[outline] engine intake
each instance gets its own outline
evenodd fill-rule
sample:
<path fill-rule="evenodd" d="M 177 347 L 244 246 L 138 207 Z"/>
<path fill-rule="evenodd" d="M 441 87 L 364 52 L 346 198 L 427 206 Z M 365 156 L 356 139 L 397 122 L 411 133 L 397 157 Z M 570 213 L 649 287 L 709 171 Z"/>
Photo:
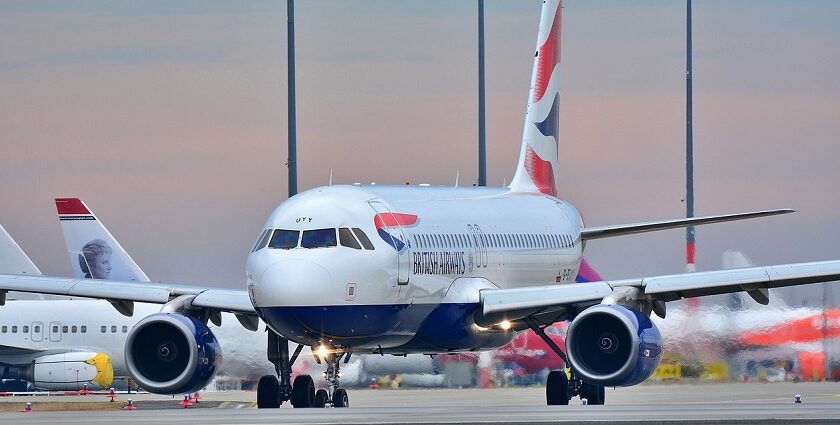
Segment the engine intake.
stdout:
<path fill-rule="evenodd" d="M 158 313 L 146 317 L 137 324 L 128 335 L 125 348 L 126 365 L 130 375 L 141 387 L 152 393 L 164 394 L 189 393 L 205 387 L 214 376 L 222 359 L 221 348 L 215 336 L 205 324 L 193 317 L 175 313 Z"/>
<path fill-rule="evenodd" d="M 566 343 L 568 360 L 572 367 L 586 382 L 607 386 L 629 386 L 638 384 L 650 377 L 661 362 L 663 341 L 659 331 L 647 316 L 637 311 L 622 306 L 601 304 L 586 309 L 574 319 L 567 330 Z"/>

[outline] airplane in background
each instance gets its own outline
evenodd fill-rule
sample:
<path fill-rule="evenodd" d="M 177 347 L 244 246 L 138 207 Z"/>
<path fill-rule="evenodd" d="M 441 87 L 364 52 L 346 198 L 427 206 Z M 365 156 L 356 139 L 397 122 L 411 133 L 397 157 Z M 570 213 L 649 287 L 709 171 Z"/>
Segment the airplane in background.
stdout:
<path fill-rule="evenodd" d="M 0 378 L 6 381 L 6 388 L 26 389 L 25 380 L 38 389 L 53 390 L 107 389 L 113 385 L 115 379 L 124 380 L 129 374 L 124 361 L 125 340 L 130 329 L 142 318 L 160 312 L 160 304 L 137 303 L 132 317 L 120 314 L 105 300 L 73 299 L 21 300 L 15 299 L 7 302 L 0 311 Z M 74 271 L 78 279 L 87 279 L 97 260 L 107 265 L 102 270 L 130 281 L 150 282 L 148 277 L 92 213 L 81 220 L 61 220 L 62 205 L 68 201 L 59 199 L 56 203 Z M 255 373 L 270 373 L 271 368 L 265 358 L 265 339 L 256 333 L 243 331 L 239 326 L 211 326 L 218 337 L 234 350 L 235 357 L 226 363 L 220 372 L 231 376 L 244 376 Z M 0 225 L 0 272 L 39 275 L 40 271 Z M 81 237 L 85 242 L 75 244 Z"/>
<path fill-rule="evenodd" d="M 6 293 L 0 295 L 5 305 L 0 312 L 0 386 L 5 390 L 26 390 L 26 382 L 30 382 L 38 388 L 50 390 L 80 390 L 86 385 L 91 389 L 102 389 L 111 387 L 114 372 L 108 348 L 122 349 L 121 340 L 116 336 L 121 329 L 127 332 L 126 324 L 114 322 L 107 325 L 116 327 L 115 332 L 94 333 L 101 322 L 95 321 L 96 315 L 82 312 L 101 309 L 103 302 L 96 300 L 83 300 L 69 309 L 66 301 L 32 300 L 5 300 Z M 1 225 L 0 227 L 0 272 L 41 277 L 41 272 Z M 51 320 L 58 317 L 80 319 L 62 323 Z"/>
<path fill-rule="evenodd" d="M 543 1 L 519 160 L 509 187 L 325 186 L 302 192 L 281 203 L 268 218 L 246 261 L 246 290 L 236 290 L 177 284 L 10 275 L 0 275 L 0 290 L 56 294 L 106 299 L 127 315 L 135 302 L 163 303 L 162 312 L 141 319 L 128 334 L 125 351 L 128 370 L 141 387 L 155 393 L 185 393 L 208 384 L 221 361 L 221 345 L 205 323 L 219 319 L 221 311 L 234 313 L 241 323 L 255 330 L 258 316 L 268 325 L 268 356 L 277 374 L 262 377 L 256 397 L 260 408 L 275 408 L 289 400 L 294 407 L 349 406 L 347 391 L 340 385 L 339 367 L 353 354 L 426 354 L 492 350 L 506 344 L 521 330 L 532 329 L 571 367 L 571 380 L 564 371 L 551 371 L 545 388 L 548 405 L 567 404 L 572 396 L 586 397 L 591 405 L 604 403 L 604 386 L 631 386 L 645 381 L 659 365 L 663 350 L 662 337 L 649 315 L 666 316 L 666 303 L 684 298 L 745 291 L 756 301 L 767 304 L 768 288 L 837 280 L 840 276 L 840 260 L 580 283 L 574 282 L 582 267 L 584 245 L 597 239 L 689 226 L 783 214 L 793 210 L 777 210 L 606 226 L 585 226 L 576 207 L 556 196 L 561 1 Z M 311 375 L 299 375 L 291 382 L 291 370 L 303 347 L 308 345 L 326 367 L 326 388 L 316 390 Z M 545 327 L 559 321 L 569 321 L 565 353 L 545 333 Z M 84 211 L 65 211 L 68 215 L 84 217 Z M 289 341 L 299 344 L 290 353 Z"/>

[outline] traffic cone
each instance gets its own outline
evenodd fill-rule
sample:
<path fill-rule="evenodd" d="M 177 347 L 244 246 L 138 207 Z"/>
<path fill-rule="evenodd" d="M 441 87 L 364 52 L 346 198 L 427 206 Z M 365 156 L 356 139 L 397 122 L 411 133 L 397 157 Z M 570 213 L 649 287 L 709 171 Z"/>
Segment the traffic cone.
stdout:
<path fill-rule="evenodd" d="M 32 410 L 32 403 L 30 402 L 26 402 L 24 408 L 21 412 L 28 413 L 30 413 Z"/>
<path fill-rule="evenodd" d="M 192 396 L 191 398 L 194 403 L 197 404 L 200 402 L 201 397 L 199 392 L 195 392 Z"/>
<path fill-rule="evenodd" d="M 116 397 L 117 396 L 114 388 L 112 387 L 106 395 L 106 397 L 108 397 L 110 398 L 110 402 L 114 402 Z"/>
<path fill-rule="evenodd" d="M 799 404 L 801 404 L 802 403 L 801 396 L 800 394 L 796 394 L 794 398 L 794 403 Z"/>
<path fill-rule="evenodd" d="M 90 392 L 88 388 L 87 384 L 83 384 L 83 388 L 79 391 L 79 395 L 88 395 Z"/>
<path fill-rule="evenodd" d="M 183 401 L 182 401 L 178 404 L 181 405 L 185 408 L 191 407 L 194 404 L 189 394 L 185 394 L 184 397 Z"/>
<path fill-rule="evenodd" d="M 135 410 L 136 408 L 137 407 L 133 405 L 133 400 L 131 399 L 127 399 L 127 404 L 121 409 L 124 410 Z"/>

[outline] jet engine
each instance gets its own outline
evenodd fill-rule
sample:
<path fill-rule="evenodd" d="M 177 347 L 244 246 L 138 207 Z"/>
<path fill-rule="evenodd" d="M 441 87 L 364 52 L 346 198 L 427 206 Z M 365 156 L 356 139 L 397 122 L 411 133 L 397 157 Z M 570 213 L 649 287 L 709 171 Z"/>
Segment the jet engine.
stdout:
<path fill-rule="evenodd" d="M 92 390 L 109 388 L 113 381 L 114 372 L 109 356 L 103 353 L 83 352 L 68 352 L 66 353 L 46 355 L 37 357 L 26 369 L 24 379 L 31 381 L 36 388 L 47 390 L 81 390 L 85 384 Z"/>
<path fill-rule="evenodd" d="M 177 394 L 193 392 L 206 386 L 214 376 L 222 359 L 221 348 L 215 336 L 205 324 L 191 316 L 175 313 L 157 313 L 146 317 L 135 325 L 127 337 L 125 348 L 126 365 L 130 375 L 140 387 L 152 393 L 165 394 Z"/>
<path fill-rule="evenodd" d="M 663 351 L 663 342 L 660 332 L 647 316 L 638 311 L 618 305 L 601 304 L 586 309 L 575 318 L 568 327 L 566 338 L 567 357 L 574 371 L 586 382 L 611 387 L 635 385 L 644 381 L 653 373 L 660 363 Z"/>

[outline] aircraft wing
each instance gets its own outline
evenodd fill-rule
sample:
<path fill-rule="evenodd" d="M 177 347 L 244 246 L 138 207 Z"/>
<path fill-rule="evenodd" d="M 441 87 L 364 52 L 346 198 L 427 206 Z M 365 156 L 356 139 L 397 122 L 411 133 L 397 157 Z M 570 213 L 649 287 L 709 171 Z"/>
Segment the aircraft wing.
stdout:
<path fill-rule="evenodd" d="M 597 239 L 625 235 L 684 227 L 763 217 L 791 213 L 795 211 L 791 209 L 776 209 L 774 210 L 768 210 L 742 213 L 677 219 L 629 224 L 594 227 L 588 227 L 581 229 L 581 238 L 585 240 Z"/>
<path fill-rule="evenodd" d="M 774 288 L 840 280 L 840 260 L 779 265 L 658 276 L 610 281 L 502 289 L 482 289 L 480 296 L 481 314 L 477 315 L 477 324 L 484 326 L 500 323 L 504 320 L 512 321 L 533 317 L 549 316 L 572 309 L 580 309 L 599 303 L 606 297 L 621 297 L 625 296 L 648 297 L 653 301 L 667 302 L 685 298 L 745 291 L 760 303 L 767 304 L 768 288 Z"/>
<path fill-rule="evenodd" d="M 0 344 L 0 356 L 4 356 L 21 355 L 37 353 L 47 351 L 46 349 L 30 347 L 15 346 L 13 345 Z"/>
<path fill-rule="evenodd" d="M 116 306 L 120 303 L 142 302 L 164 304 L 180 296 L 191 296 L 190 306 L 196 308 L 205 308 L 245 315 L 256 315 L 255 311 L 245 290 L 238 290 L 202 287 L 189 285 L 175 285 L 160 283 L 95 279 L 88 279 L 0 274 L 0 292 L 14 291 L 104 299 L 110 301 Z"/>

